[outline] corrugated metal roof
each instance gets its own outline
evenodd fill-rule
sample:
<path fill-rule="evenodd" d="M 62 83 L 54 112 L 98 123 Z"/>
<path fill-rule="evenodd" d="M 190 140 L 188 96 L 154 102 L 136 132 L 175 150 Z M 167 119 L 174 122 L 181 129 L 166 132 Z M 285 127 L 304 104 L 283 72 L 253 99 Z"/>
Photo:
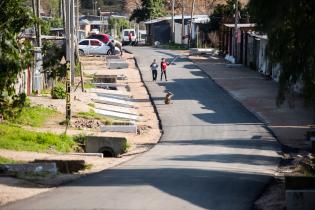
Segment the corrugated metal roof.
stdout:
<path fill-rule="evenodd" d="M 257 25 L 253 23 L 247 23 L 245 24 L 237 24 L 237 27 L 240 28 L 247 28 L 254 27 Z M 230 28 L 234 28 L 235 26 L 235 24 L 225 24 L 223 25 Z"/>
<path fill-rule="evenodd" d="M 197 23 L 208 22 L 210 20 L 208 15 L 194 15 L 193 18 L 194 19 L 193 22 Z M 172 17 L 170 16 L 166 17 L 163 17 L 155 19 L 148 21 L 145 22 L 145 24 L 151 24 L 156 23 L 167 20 L 172 20 Z M 182 18 L 182 16 L 180 15 L 175 15 L 174 18 L 174 20 L 181 20 Z M 188 15 L 187 15 L 183 17 L 185 18 L 183 19 L 189 19 L 192 17 Z"/>

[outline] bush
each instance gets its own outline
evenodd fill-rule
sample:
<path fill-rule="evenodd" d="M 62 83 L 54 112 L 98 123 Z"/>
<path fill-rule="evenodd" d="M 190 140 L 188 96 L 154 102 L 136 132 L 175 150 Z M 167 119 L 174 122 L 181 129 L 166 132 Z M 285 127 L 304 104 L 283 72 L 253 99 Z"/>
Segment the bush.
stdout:
<path fill-rule="evenodd" d="M 53 99 L 65 99 L 66 95 L 66 92 L 64 87 L 60 86 L 58 86 L 54 87 L 51 91 L 52 100 Z"/>

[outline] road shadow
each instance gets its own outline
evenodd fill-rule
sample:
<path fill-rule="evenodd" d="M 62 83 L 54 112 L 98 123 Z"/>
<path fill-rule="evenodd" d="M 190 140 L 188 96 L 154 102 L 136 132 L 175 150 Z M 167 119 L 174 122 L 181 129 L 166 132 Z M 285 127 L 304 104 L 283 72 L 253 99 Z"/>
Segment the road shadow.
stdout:
<path fill-rule="evenodd" d="M 267 150 L 274 151 L 278 148 L 279 144 L 275 141 L 273 140 L 259 139 L 261 140 L 247 139 L 201 139 L 197 140 L 173 140 L 167 141 L 169 140 L 164 140 L 159 144 L 164 145 L 174 145 L 189 146 L 194 145 L 194 146 L 198 145 L 213 146 L 217 146 L 230 148 L 249 149 L 254 149 Z"/>
<path fill-rule="evenodd" d="M 186 161 L 193 161 L 208 162 L 229 163 L 239 163 L 249 165 L 273 165 L 280 159 L 277 157 L 259 155 L 245 154 L 247 155 L 241 154 L 204 154 L 202 155 L 192 155 L 178 156 L 170 158 L 167 158 L 167 160 Z"/>
<path fill-rule="evenodd" d="M 130 197 L 141 202 L 147 202 L 152 199 L 158 199 L 157 203 L 160 209 L 171 209 L 171 204 L 167 204 L 156 195 L 156 190 L 151 196 L 150 190 L 146 191 L 151 187 L 192 204 L 207 209 L 214 209 L 218 210 L 228 209 L 239 210 L 250 209 L 253 202 L 256 198 L 257 194 L 263 187 L 265 182 L 270 179 L 271 176 L 251 173 L 224 171 L 206 170 L 183 168 L 169 168 L 147 169 L 136 169 L 119 168 L 113 169 L 81 179 L 68 185 L 69 189 L 76 187 L 80 192 L 84 194 L 86 188 L 95 187 L 98 197 L 110 203 L 112 199 L 122 193 L 127 196 L 130 192 Z M 123 198 L 119 196 L 121 206 L 128 202 L 128 196 Z M 53 198 L 58 199 L 58 195 Z M 244 194 L 239 193 L 241 190 Z"/>

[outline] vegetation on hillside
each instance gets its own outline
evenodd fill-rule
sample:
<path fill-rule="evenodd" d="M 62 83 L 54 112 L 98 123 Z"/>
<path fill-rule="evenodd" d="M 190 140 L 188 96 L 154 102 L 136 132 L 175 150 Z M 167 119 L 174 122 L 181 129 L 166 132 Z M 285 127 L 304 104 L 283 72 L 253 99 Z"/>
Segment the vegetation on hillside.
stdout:
<path fill-rule="evenodd" d="M 130 17 L 130 20 L 134 20 L 137 22 L 146 21 L 144 20 L 153 19 L 159 17 L 161 17 L 165 15 L 165 4 L 164 0 L 141 0 L 141 6 L 137 7 L 132 13 Z"/>

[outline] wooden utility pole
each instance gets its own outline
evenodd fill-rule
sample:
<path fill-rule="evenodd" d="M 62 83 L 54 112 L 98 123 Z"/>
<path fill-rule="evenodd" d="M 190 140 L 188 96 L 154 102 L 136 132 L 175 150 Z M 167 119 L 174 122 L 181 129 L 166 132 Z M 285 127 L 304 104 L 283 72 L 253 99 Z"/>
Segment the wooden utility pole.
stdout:
<path fill-rule="evenodd" d="M 193 18 L 194 10 L 195 0 L 192 0 L 191 15 L 190 21 L 189 34 L 189 47 L 192 47 L 192 32 Z"/>
<path fill-rule="evenodd" d="M 63 22 L 64 32 L 65 33 L 66 20 L 64 19 L 66 19 L 65 14 L 65 0 L 61 0 L 62 8 L 62 18 Z"/>
<path fill-rule="evenodd" d="M 81 63 L 79 54 L 79 50 L 78 46 L 79 38 L 80 32 L 79 34 L 80 29 L 79 18 L 79 14 L 80 0 L 76 0 L 76 29 L 75 46 L 75 53 L 77 60 L 78 65 L 79 63 L 80 72 L 80 76 L 81 82 L 80 80 L 81 85 L 81 89 L 83 93 L 84 91 L 84 86 L 83 75 Z"/>
<path fill-rule="evenodd" d="M 38 22 L 37 29 L 37 36 L 36 34 L 37 38 L 37 46 L 40 47 L 42 46 L 41 35 L 41 28 L 39 23 Z M 36 15 L 39 19 L 40 17 L 40 0 L 36 0 Z"/>
<path fill-rule="evenodd" d="M 184 43 L 185 31 L 185 27 L 184 12 L 184 0 L 182 0 L 182 22 L 181 37 L 181 43 L 183 46 Z"/>
<path fill-rule="evenodd" d="M 75 34 L 75 19 L 74 14 L 75 16 L 74 5 L 74 0 L 69 0 L 70 2 L 70 45 L 71 53 L 70 58 L 71 76 L 71 86 L 74 86 L 75 72 L 75 55 L 74 57 L 75 49 L 75 38 L 74 40 Z"/>
<path fill-rule="evenodd" d="M 70 35 L 71 37 L 70 22 L 70 1 L 66 0 L 65 1 L 65 23 L 66 45 L 66 120 L 67 126 L 69 125 L 71 118 L 71 84 L 70 86 L 71 80 L 71 69 L 70 65 L 71 57 L 71 42 Z"/>
<path fill-rule="evenodd" d="M 175 13 L 174 9 L 175 11 L 175 0 L 172 0 L 172 29 L 171 34 L 172 32 L 171 37 L 172 40 L 171 40 L 174 44 L 175 40 L 175 22 L 174 17 Z"/>
<path fill-rule="evenodd" d="M 235 63 L 238 63 L 238 58 L 237 54 L 238 52 L 237 48 L 238 34 L 238 25 L 237 27 L 239 15 L 238 6 L 238 0 L 235 0 L 235 22 L 234 37 L 234 55 Z"/>

